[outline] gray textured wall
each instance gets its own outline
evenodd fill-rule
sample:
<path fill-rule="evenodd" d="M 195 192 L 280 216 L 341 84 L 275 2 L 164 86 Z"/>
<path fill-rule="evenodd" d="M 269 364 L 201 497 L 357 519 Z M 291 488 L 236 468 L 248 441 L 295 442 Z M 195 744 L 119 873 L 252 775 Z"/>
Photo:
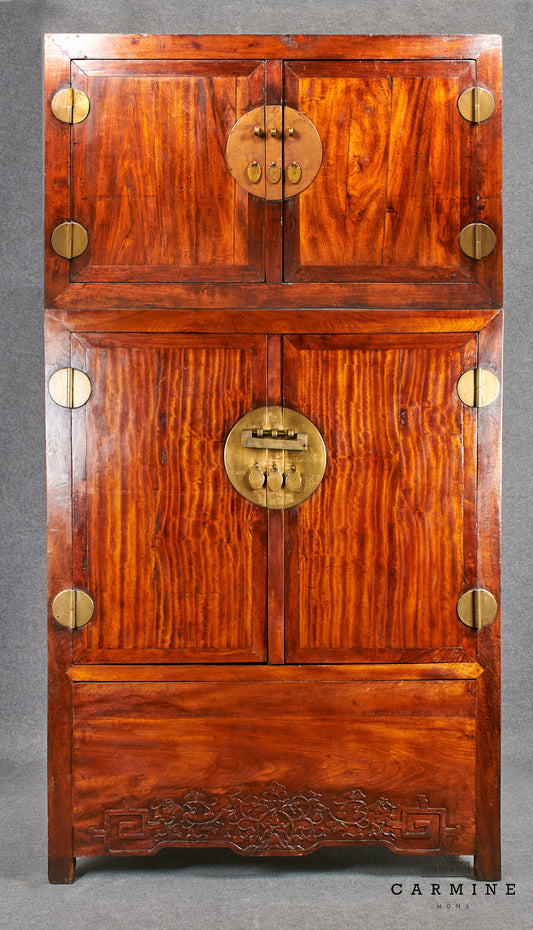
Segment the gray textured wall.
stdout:
<path fill-rule="evenodd" d="M 137 32 L 500 33 L 504 41 L 504 177 L 506 352 L 504 421 L 505 453 L 504 515 L 504 746 L 506 763 L 525 766 L 530 754 L 530 636 L 531 442 L 531 343 L 529 275 L 531 196 L 531 95 L 528 85 L 531 42 L 532 5 L 528 2 L 441 0 L 375 0 L 328 0 L 324 3 L 301 0 L 220 0 L 208 3 L 203 0 L 159 0 L 103 0 L 81 3 L 59 0 L 0 2 L 0 28 L 2 185 L 0 218 L 3 226 L 1 241 L 1 432 L 2 557 L 1 638 L 2 753 L 14 764 L 43 762 L 45 741 L 45 511 L 42 346 L 42 33 L 47 32 Z M 507 783 L 504 790 L 513 793 L 513 783 Z"/>

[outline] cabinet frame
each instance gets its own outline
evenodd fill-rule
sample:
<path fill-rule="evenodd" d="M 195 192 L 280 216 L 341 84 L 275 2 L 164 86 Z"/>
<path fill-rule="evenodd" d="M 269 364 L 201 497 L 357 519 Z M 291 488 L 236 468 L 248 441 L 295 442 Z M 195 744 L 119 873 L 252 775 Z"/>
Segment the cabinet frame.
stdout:
<path fill-rule="evenodd" d="M 502 297 L 501 256 L 501 108 L 499 90 L 501 79 L 501 39 L 497 36 L 362 36 L 358 37 L 342 36 L 201 36 L 193 38 L 180 36 L 87 36 L 53 35 L 45 38 L 47 62 L 45 77 L 45 135 L 48 167 L 45 188 L 48 209 L 45 233 L 46 274 L 45 301 L 48 308 L 87 309 L 98 307 L 176 308 L 217 308 L 337 307 L 440 308 L 445 309 L 501 307 Z M 320 58 L 332 60 L 445 59 L 474 60 L 477 84 L 491 90 L 496 100 L 496 110 L 490 120 L 475 128 L 477 159 L 477 203 L 473 206 L 476 221 L 490 223 L 498 240 L 493 256 L 479 262 L 472 260 L 472 280 L 459 283 L 407 283 L 388 280 L 385 268 L 383 282 L 284 283 L 281 230 L 282 202 L 265 203 L 265 281 L 244 283 L 78 283 L 71 281 L 68 262 L 55 256 L 49 244 L 53 227 L 69 217 L 71 190 L 66 166 L 70 158 L 70 132 L 51 115 L 50 103 L 55 91 L 71 83 L 71 61 L 87 59 L 148 59 L 265 60 L 265 105 L 282 103 L 283 62 Z"/>

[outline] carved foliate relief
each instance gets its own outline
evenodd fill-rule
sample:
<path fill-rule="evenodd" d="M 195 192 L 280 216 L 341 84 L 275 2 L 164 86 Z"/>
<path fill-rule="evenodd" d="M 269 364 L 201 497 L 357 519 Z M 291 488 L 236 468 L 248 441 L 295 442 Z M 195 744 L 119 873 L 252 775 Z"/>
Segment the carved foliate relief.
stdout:
<path fill-rule="evenodd" d="M 447 836 L 456 833 L 457 828 L 448 826 L 446 809 L 431 808 L 426 796 L 418 796 L 413 807 L 401 807 L 382 796 L 371 801 L 359 787 L 338 795 L 309 790 L 294 792 L 275 782 L 256 794 L 252 791 L 219 795 L 196 790 L 185 790 L 172 798 L 150 800 L 143 806 L 133 798 L 125 798 L 120 807 L 103 811 L 103 828 L 90 828 L 91 835 L 103 838 L 103 853 L 128 855 L 152 853 L 165 846 L 225 846 L 245 855 L 284 855 L 308 853 L 322 845 L 384 845 L 397 852 L 445 852 Z"/>

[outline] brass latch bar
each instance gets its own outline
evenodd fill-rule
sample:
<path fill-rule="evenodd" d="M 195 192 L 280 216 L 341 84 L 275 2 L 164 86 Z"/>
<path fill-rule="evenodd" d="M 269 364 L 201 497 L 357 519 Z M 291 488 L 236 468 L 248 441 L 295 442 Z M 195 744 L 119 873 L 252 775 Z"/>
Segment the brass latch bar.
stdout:
<path fill-rule="evenodd" d="M 308 434 L 304 432 L 296 432 L 290 429 L 258 429 L 246 429 L 242 430 L 241 439 L 241 446 L 245 448 L 250 448 L 292 451 L 306 451 L 308 446 Z"/>

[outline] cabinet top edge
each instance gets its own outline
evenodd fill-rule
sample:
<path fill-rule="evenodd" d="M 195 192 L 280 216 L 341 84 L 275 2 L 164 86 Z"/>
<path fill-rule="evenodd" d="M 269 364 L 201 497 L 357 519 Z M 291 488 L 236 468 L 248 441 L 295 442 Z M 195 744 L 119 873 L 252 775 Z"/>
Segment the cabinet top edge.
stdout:
<path fill-rule="evenodd" d="M 342 58 L 355 56 L 384 58 L 393 56 L 416 55 L 423 57 L 477 57 L 487 50 L 497 51 L 501 46 L 501 36 L 494 34 L 392 34 L 386 35 L 364 34 L 229 34 L 225 33 L 187 34 L 45 33 L 45 46 L 54 46 L 69 57 L 83 58 L 104 56 L 110 58 L 122 58 L 126 50 L 138 57 L 164 58 L 173 53 L 183 55 L 188 51 L 196 56 L 200 53 L 209 58 L 223 56 L 230 57 L 241 57 L 247 53 L 262 54 L 266 57 L 283 59 L 326 56 Z"/>

